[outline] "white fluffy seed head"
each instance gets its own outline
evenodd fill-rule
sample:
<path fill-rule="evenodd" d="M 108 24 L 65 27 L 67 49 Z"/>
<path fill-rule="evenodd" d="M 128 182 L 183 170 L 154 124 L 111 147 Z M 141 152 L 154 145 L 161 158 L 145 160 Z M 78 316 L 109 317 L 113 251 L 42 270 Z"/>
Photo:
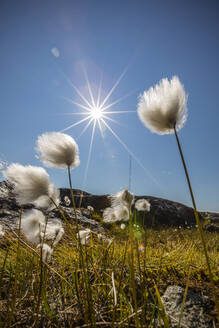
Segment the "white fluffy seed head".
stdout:
<path fill-rule="evenodd" d="M 126 226 L 123 222 L 120 227 L 122 231 L 123 230 L 127 227 Z"/>
<path fill-rule="evenodd" d="M 42 245 L 40 243 L 37 247 L 37 248 L 41 248 L 42 247 L 42 258 L 44 262 L 48 262 L 50 259 L 53 252 L 53 249 L 47 244 L 43 243 Z"/>
<path fill-rule="evenodd" d="M 68 206 L 72 203 L 71 202 L 68 196 L 65 196 L 64 198 L 64 202 L 66 206 Z"/>
<path fill-rule="evenodd" d="M 122 205 L 119 205 L 114 208 L 114 211 L 117 221 L 125 221 L 125 222 L 129 221 L 129 211 L 127 207 Z"/>
<path fill-rule="evenodd" d="M 49 221 L 46 228 L 45 237 L 46 240 L 52 240 L 52 244 L 54 248 L 62 238 L 64 234 L 64 230 L 60 221 L 54 219 L 53 221 Z"/>
<path fill-rule="evenodd" d="M 130 207 L 134 200 L 134 196 L 129 190 L 125 189 L 119 192 L 114 195 L 110 196 L 112 207 L 114 207 L 118 205 L 123 205 L 129 207 Z"/>
<path fill-rule="evenodd" d="M 37 142 L 36 149 L 39 154 L 39 159 L 42 160 L 45 165 L 49 167 L 61 168 L 72 167 L 77 167 L 80 163 L 78 146 L 74 139 L 70 136 L 66 134 L 57 132 L 49 132 L 45 133 L 38 137 Z"/>
<path fill-rule="evenodd" d="M 151 205 L 150 204 L 146 199 L 140 199 L 136 201 L 135 204 L 135 208 L 139 211 L 144 211 L 149 212 L 150 210 Z"/>
<path fill-rule="evenodd" d="M 54 185 L 50 184 L 49 176 L 46 171 L 42 167 L 28 166 L 24 166 L 17 163 L 13 163 L 8 167 L 6 171 L 4 171 L 4 176 L 13 184 L 15 193 L 16 193 L 16 198 L 19 204 L 24 204 L 31 203 L 37 206 L 47 207 L 49 202 L 49 198 L 55 198 L 56 203 L 58 200 L 58 192 Z"/>
<path fill-rule="evenodd" d="M 143 124 L 147 127 L 153 132 L 160 134 L 170 134 L 174 133 L 174 125 L 178 131 L 183 127 L 186 121 L 187 117 L 187 111 L 186 107 L 187 101 L 187 96 L 185 92 L 184 88 L 177 76 L 174 76 L 170 81 L 166 78 L 161 80 L 158 84 L 143 93 L 140 97 L 137 109 L 139 117 Z"/>
<path fill-rule="evenodd" d="M 94 212 L 94 208 L 92 206 L 88 205 L 87 208 L 87 210 L 91 211 L 89 212 Z"/>
<path fill-rule="evenodd" d="M 34 209 L 24 213 L 24 214 L 21 219 L 21 229 L 25 236 L 28 241 L 34 244 L 38 244 L 41 240 L 42 233 L 44 232 L 45 226 L 45 217 L 42 212 L 36 209 Z"/>
<path fill-rule="evenodd" d="M 103 221 L 107 223 L 112 223 L 121 221 L 125 221 L 125 222 L 129 220 L 129 209 L 125 206 L 122 204 L 120 204 L 113 207 L 106 208 L 103 213 Z"/>
<path fill-rule="evenodd" d="M 81 245 L 88 245 L 90 240 L 90 238 L 91 230 L 87 228 L 88 229 L 82 230 L 79 231 L 79 237 L 77 233 L 77 238 L 81 237 L 80 238 Z"/>
<path fill-rule="evenodd" d="M 105 209 L 103 213 L 103 221 L 106 223 L 112 223 L 117 221 L 117 220 L 114 209 L 115 208 L 109 207 Z"/>

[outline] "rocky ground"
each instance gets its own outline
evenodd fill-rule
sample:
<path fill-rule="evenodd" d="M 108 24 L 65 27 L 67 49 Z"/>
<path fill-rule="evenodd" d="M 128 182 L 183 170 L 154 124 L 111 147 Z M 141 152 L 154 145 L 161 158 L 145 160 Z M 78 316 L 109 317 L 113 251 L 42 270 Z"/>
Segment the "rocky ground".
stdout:
<path fill-rule="evenodd" d="M 196 226 L 193 209 L 182 204 L 167 200 L 149 196 L 139 196 L 135 199 L 145 198 L 151 203 L 151 210 L 147 218 L 147 224 L 155 228 L 168 226 L 178 227 L 191 228 Z M 87 210 L 87 206 L 92 206 L 97 214 L 101 215 L 103 210 L 110 205 L 110 201 L 107 195 L 94 195 L 78 190 L 73 190 L 74 194 L 76 206 L 81 208 L 81 210 L 77 210 L 77 214 L 80 226 L 88 227 L 93 231 L 99 232 L 105 230 L 97 220 L 94 220 L 91 212 Z M 206 313 L 206 305 L 209 301 L 204 296 L 189 289 L 184 305 L 184 309 L 181 319 L 181 327 L 194 328 L 208 328 L 212 327 L 212 320 Z M 20 208 L 16 201 L 12 187 L 5 182 L 0 182 L 0 223 L 6 230 L 9 226 L 13 229 L 16 228 L 18 220 Z M 172 327 L 178 327 L 178 324 L 182 306 L 184 293 L 184 289 L 179 286 L 168 286 L 162 297 L 163 304 L 170 321 Z M 202 212 L 199 217 L 207 223 L 204 226 L 207 230 L 212 232 L 219 231 L 219 213 Z M 75 217 L 71 202 L 67 205 L 65 199 L 66 195 L 71 200 L 70 190 L 62 188 L 60 192 L 61 201 L 60 206 L 66 217 L 70 221 L 75 221 Z M 55 209 L 48 212 L 49 220 L 56 218 L 61 219 L 59 211 Z M 33 208 L 33 206 L 28 204 L 23 207 L 23 211 Z"/>
<path fill-rule="evenodd" d="M 165 227 L 195 227 L 196 224 L 193 209 L 182 204 L 168 200 L 149 196 L 136 196 L 135 200 L 142 198 L 147 199 L 151 205 L 151 210 L 147 215 L 147 225 L 154 228 Z M 77 208 L 81 207 L 81 211 L 77 210 L 78 219 L 80 224 L 85 227 L 89 226 L 95 230 L 101 230 L 102 228 L 97 221 L 92 219 L 92 213 L 86 209 L 88 206 L 92 206 L 95 212 L 101 216 L 104 209 L 110 205 L 110 201 L 108 195 L 94 195 L 75 189 L 73 189 L 76 206 Z M 6 181 L 0 182 L 0 223 L 3 225 L 8 225 L 13 226 L 16 224 L 19 214 L 20 207 L 17 203 L 13 191 L 12 186 L 7 183 Z M 70 189 L 64 188 L 60 188 L 60 194 L 61 202 L 60 204 L 61 208 L 69 220 L 74 221 L 75 219 L 74 211 L 72 209 Z M 219 213 L 204 212 L 200 212 L 200 218 L 206 222 L 204 228 L 209 231 L 215 232 L 219 232 Z M 55 209 L 48 212 L 49 218 L 60 218 L 59 212 Z M 23 206 L 24 211 L 33 208 L 33 206 L 28 204 Z M 66 195 L 69 199 L 69 204 L 66 204 L 65 199 Z"/>

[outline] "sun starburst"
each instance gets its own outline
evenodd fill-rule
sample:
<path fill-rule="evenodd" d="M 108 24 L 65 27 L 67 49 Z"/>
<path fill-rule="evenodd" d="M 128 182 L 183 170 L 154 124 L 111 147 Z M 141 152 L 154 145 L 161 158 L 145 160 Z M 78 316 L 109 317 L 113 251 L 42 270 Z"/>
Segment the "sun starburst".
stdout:
<path fill-rule="evenodd" d="M 87 99 L 73 83 L 68 79 L 68 81 L 77 94 L 81 98 L 82 103 L 75 102 L 75 101 L 69 98 L 63 98 L 66 100 L 76 106 L 82 111 L 78 112 L 74 112 L 70 115 L 77 115 L 86 116 L 81 119 L 70 125 L 62 130 L 61 133 L 81 124 L 86 123 L 82 131 L 77 139 L 82 136 L 91 124 L 93 124 L 89 148 L 87 163 L 84 176 L 83 189 L 86 185 L 87 176 L 92 152 L 93 142 L 97 125 L 103 138 L 103 128 L 107 129 L 116 139 L 129 154 L 156 184 L 158 184 L 148 170 L 138 159 L 134 154 L 115 132 L 109 124 L 109 120 L 110 122 L 119 123 L 110 116 L 115 114 L 119 114 L 136 113 L 136 110 L 111 110 L 111 108 L 122 100 L 128 97 L 131 94 L 128 94 L 112 102 L 108 103 L 112 94 L 118 86 L 125 74 L 127 70 L 126 68 L 102 101 L 101 102 L 102 81 L 100 82 L 96 99 L 95 100 L 94 94 L 89 81 L 86 71 L 84 70 L 85 77 L 90 99 Z"/>

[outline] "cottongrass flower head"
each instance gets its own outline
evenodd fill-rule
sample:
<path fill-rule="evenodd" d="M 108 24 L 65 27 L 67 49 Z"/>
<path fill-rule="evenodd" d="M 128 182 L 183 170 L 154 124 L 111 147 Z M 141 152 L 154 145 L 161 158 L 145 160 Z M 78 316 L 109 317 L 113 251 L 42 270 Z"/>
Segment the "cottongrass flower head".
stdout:
<path fill-rule="evenodd" d="M 42 160 L 45 165 L 49 167 L 61 168 L 72 167 L 76 167 L 80 164 L 79 155 L 79 151 L 78 146 L 74 139 L 70 136 L 66 134 L 58 132 L 49 132 L 45 133 L 38 137 L 37 142 L 36 149 L 39 154 L 39 159 Z"/>
<path fill-rule="evenodd" d="M 63 237 L 64 233 L 64 229 L 63 229 L 61 221 L 55 219 L 53 220 L 48 222 L 47 225 L 45 233 L 45 239 L 48 240 L 52 240 L 52 246 L 55 247 L 61 239 Z"/>
<path fill-rule="evenodd" d="M 53 252 L 53 250 L 48 244 L 44 243 L 43 244 L 39 244 L 37 247 L 37 248 L 41 248 L 42 246 L 42 259 L 44 262 L 48 262 L 51 258 L 51 256 Z"/>
<path fill-rule="evenodd" d="M 21 219 L 21 229 L 25 236 L 27 240 L 28 241 L 34 244 L 36 244 L 40 243 L 45 229 L 45 217 L 42 212 L 36 209 L 34 209 L 24 213 L 24 214 Z"/>
<path fill-rule="evenodd" d="M 1 224 L 0 226 L 0 238 L 1 238 L 5 235 L 5 231 L 4 233 L 3 228 Z"/>
<path fill-rule="evenodd" d="M 127 227 L 126 226 L 123 222 L 120 227 L 122 231 L 123 230 Z"/>
<path fill-rule="evenodd" d="M 110 196 L 112 207 L 114 207 L 121 204 L 130 208 L 130 207 L 134 200 L 134 196 L 129 190 L 125 189 L 119 192 L 114 195 Z"/>
<path fill-rule="evenodd" d="M 136 201 L 135 204 L 135 208 L 139 211 L 144 211 L 149 212 L 150 210 L 151 205 L 150 204 L 146 199 L 140 199 Z"/>
<path fill-rule="evenodd" d="M 149 128 L 153 132 L 160 134 L 173 134 L 175 127 L 178 131 L 183 127 L 186 121 L 187 115 L 187 111 L 186 107 L 187 101 L 187 96 L 185 92 L 184 88 L 177 76 L 174 76 L 170 81 L 166 78 L 162 79 L 158 84 L 143 93 L 140 97 L 137 110 L 139 117 L 143 124 Z"/>
<path fill-rule="evenodd" d="M 89 244 L 91 231 L 88 227 L 87 229 L 83 230 L 80 230 L 78 234 L 77 235 L 78 240 L 79 238 L 80 237 L 81 246 L 82 245 L 87 245 Z"/>
<path fill-rule="evenodd" d="M 125 222 L 129 221 L 129 211 L 127 207 L 122 205 L 119 205 L 114 208 L 114 211 L 117 221 L 125 221 Z"/>
<path fill-rule="evenodd" d="M 104 210 L 103 215 L 103 221 L 106 223 L 112 223 L 122 221 L 128 221 L 129 219 L 129 209 L 125 206 L 121 204 L 113 207 L 109 207 Z"/>
<path fill-rule="evenodd" d="M 93 212 L 94 212 L 94 208 L 92 206 L 88 205 L 87 208 L 88 211 Z"/>
<path fill-rule="evenodd" d="M 66 206 L 70 206 L 71 202 L 68 196 L 65 196 L 64 198 L 64 202 Z"/>
<path fill-rule="evenodd" d="M 13 163 L 4 172 L 4 176 L 13 184 L 15 193 L 16 193 L 16 198 L 19 204 L 24 204 L 31 203 L 37 206 L 42 207 L 46 207 L 50 205 L 50 198 L 54 199 L 57 204 L 59 203 L 59 193 L 55 186 L 50 183 L 49 175 L 47 173 L 42 167 L 30 166 L 32 165 L 24 166 L 17 163 Z"/>
<path fill-rule="evenodd" d="M 115 208 L 109 207 L 105 209 L 103 213 L 103 221 L 106 223 L 112 223 L 117 221 L 117 220 L 114 209 Z"/>

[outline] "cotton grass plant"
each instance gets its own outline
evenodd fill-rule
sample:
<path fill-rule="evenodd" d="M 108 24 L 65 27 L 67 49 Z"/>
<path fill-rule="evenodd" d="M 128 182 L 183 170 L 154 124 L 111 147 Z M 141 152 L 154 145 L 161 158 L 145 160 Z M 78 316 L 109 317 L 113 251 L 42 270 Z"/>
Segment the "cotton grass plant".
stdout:
<path fill-rule="evenodd" d="M 38 156 L 46 166 L 57 168 L 67 168 L 72 199 L 76 222 L 68 223 L 65 233 L 61 222 L 57 220 L 48 220 L 46 213 L 35 209 L 20 214 L 18 234 L 14 233 L 8 240 L 8 248 L 0 253 L 0 293 L 7 301 L 1 303 L 0 324 L 6 322 L 10 328 L 15 326 L 40 327 L 128 327 L 151 328 L 157 325 L 156 317 L 160 318 L 160 327 L 169 327 L 160 295 L 170 283 L 185 284 L 187 289 L 189 280 L 196 286 L 197 280 L 202 282 L 208 290 L 207 274 L 205 260 L 196 231 L 192 231 L 180 229 L 176 232 L 172 229 L 154 231 L 147 228 L 147 244 L 146 240 L 146 226 L 144 236 L 141 226 L 133 226 L 136 211 L 132 213 L 134 206 L 134 196 L 129 190 L 125 189 L 110 197 L 111 206 L 103 211 L 103 222 L 110 223 L 104 233 L 94 232 L 88 228 L 80 230 L 74 201 L 70 170 L 79 165 L 79 154 L 78 147 L 74 139 L 65 134 L 53 132 L 44 134 L 38 138 L 37 147 Z M 141 104 L 141 112 L 147 102 L 153 113 L 141 115 L 148 118 L 150 127 L 154 121 L 154 132 L 162 131 L 161 134 L 174 133 L 185 124 L 186 113 L 185 106 L 187 97 L 177 77 L 170 81 L 166 80 L 150 91 L 150 96 L 145 94 Z M 49 177 L 44 169 L 16 164 L 9 166 L 5 176 L 13 183 L 19 205 L 30 203 L 43 209 L 51 208 L 51 204 L 57 207 L 65 220 L 64 214 L 59 207 L 59 194 L 55 186 L 50 183 Z M 216 280 L 217 260 L 215 249 L 216 236 L 207 239 L 205 246 L 209 251 L 212 262 L 212 277 Z M 150 211 L 150 203 L 143 198 L 135 202 L 135 209 L 146 214 Z M 67 208 L 72 204 L 68 197 L 63 200 Z M 26 237 L 27 242 L 20 236 L 21 231 Z M 165 109 L 160 107 L 164 99 Z M 17 244 L 13 238 L 14 235 L 18 237 Z M 159 107 L 158 115 L 153 112 Z M 125 224 L 120 222 L 125 222 L 130 229 L 126 229 Z M 154 101 L 157 106 L 152 106 Z"/>
<path fill-rule="evenodd" d="M 36 209 L 31 209 L 33 210 L 28 211 L 22 215 L 21 222 L 21 230 L 25 236 L 28 242 L 30 242 L 33 244 L 38 245 L 41 241 L 42 240 L 45 229 L 46 219 L 43 213 L 40 211 Z"/>
<path fill-rule="evenodd" d="M 109 198 L 111 202 L 111 207 L 106 208 L 103 213 L 103 221 L 106 223 L 112 223 L 122 221 L 126 222 L 129 221 L 131 212 L 131 206 L 134 201 L 134 195 L 129 191 L 130 190 L 124 189 L 123 190 L 113 195 L 110 195 Z"/>
<path fill-rule="evenodd" d="M 75 215 L 77 222 L 77 216 L 74 198 L 71 177 L 71 169 L 76 167 L 80 164 L 79 153 L 79 149 L 77 144 L 74 139 L 70 136 L 66 134 L 58 132 L 47 132 L 38 137 L 36 144 L 36 150 L 38 154 L 37 157 L 43 162 L 45 166 L 55 168 L 67 168 L 68 176 L 73 207 Z"/>
<path fill-rule="evenodd" d="M 4 171 L 4 175 L 7 180 L 13 184 L 15 194 L 17 200 L 20 205 L 29 203 L 39 207 L 46 207 L 44 208 L 53 207 L 50 200 L 53 200 L 58 206 L 59 202 L 59 192 L 54 185 L 50 183 L 49 175 L 42 167 L 30 166 L 32 165 L 24 166 L 17 163 L 13 163 Z"/>
<path fill-rule="evenodd" d="M 78 237 L 79 251 L 81 262 L 80 260 L 80 265 L 82 270 L 83 282 L 86 287 L 87 299 L 87 304 L 86 304 L 88 315 L 92 322 L 92 312 L 90 311 L 90 307 L 92 302 L 92 298 L 91 293 L 88 282 L 86 264 L 87 258 L 85 250 L 85 255 L 82 246 L 79 229 L 78 220 L 73 192 L 71 177 L 71 169 L 76 167 L 80 164 L 79 153 L 79 149 L 77 144 L 74 139 L 70 136 L 66 134 L 57 132 L 49 132 L 45 133 L 38 137 L 36 145 L 36 149 L 38 153 L 38 157 L 45 165 L 49 167 L 60 168 L 67 168 L 68 176 L 73 208 L 76 220 L 76 232 Z"/>
<path fill-rule="evenodd" d="M 140 199 L 135 202 L 135 207 L 138 211 L 149 212 L 150 212 L 150 208 L 151 206 L 149 202 L 145 199 Z"/>
<path fill-rule="evenodd" d="M 219 317 L 219 303 L 217 297 L 211 269 L 210 261 L 207 250 L 202 229 L 193 192 L 187 168 L 178 135 L 177 131 L 183 128 L 187 118 L 187 96 L 183 86 L 177 76 L 174 76 L 170 81 L 166 78 L 161 80 L 158 84 L 143 93 L 140 97 L 137 109 L 139 117 L 143 124 L 153 132 L 163 135 L 164 134 L 175 134 L 175 136 L 185 173 L 193 205 L 196 222 L 199 232 L 209 272 L 209 277 L 211 282 L 213 293 L 215 297 L 215 302 L 217 307 L 218 315 Z"/>

